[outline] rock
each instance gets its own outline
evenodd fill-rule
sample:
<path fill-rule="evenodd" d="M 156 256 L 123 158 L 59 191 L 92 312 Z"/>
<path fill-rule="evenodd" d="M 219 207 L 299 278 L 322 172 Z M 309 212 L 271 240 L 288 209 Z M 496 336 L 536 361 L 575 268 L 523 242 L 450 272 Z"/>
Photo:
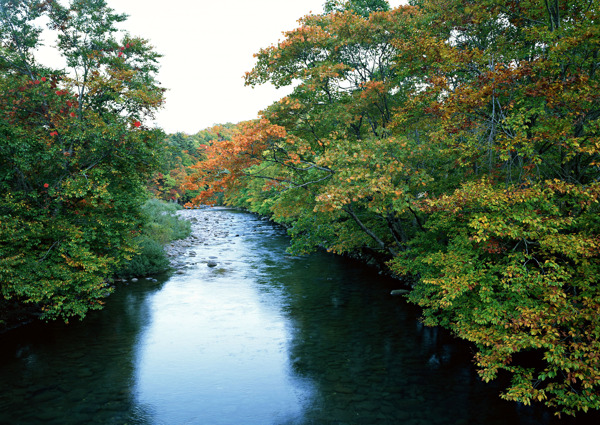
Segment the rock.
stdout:
<path fill-rule="evenodd" d="M 132 277 L 131 282 L 137 282 L 138 280 L 138 278 L 133 278 Z"/>
<path fill-rule="evenodd" d="M 208 261 L 207 264 L 208 267 L 216 267 L 218 264 L 216 262 L 212 261 Z"/>
<path fill-rule="evenodd" d="M 192 257 L 197 255 L 195 251 L 190 251 L 188 254 L 188 256 Z"/>
<path fill-rule="evenodd" d="M 396 296 L 408 294 L 411 292 L 408 290 L 400 289 L 396 289 L 398 290 L 393 290 L 391 291 L 391 295 Z"/>
<path fill-rule="evenodd" d="M 437 354 L 433 354 L 429 359 L 427 363 L 429 367 L 435 368 L 439 367 L 441 364 L 439 357 L 438 358 Z"/>

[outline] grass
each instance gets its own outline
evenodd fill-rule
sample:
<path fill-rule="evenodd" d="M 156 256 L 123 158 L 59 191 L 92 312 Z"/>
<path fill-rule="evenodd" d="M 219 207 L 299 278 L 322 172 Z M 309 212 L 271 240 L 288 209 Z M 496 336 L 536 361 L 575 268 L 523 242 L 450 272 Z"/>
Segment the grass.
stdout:
<path fill-rule="evenodd" d="M 163 247 L 171 241 L 186 238 L 191 234 L 191 224 L 187 220 L 183 220 L 177 217 L 176 211 L 183 208 L 177 204 L 154 199 L 150 199 L 140 208 L 145 218 L 145 222 L 140 235 L 135 238 L 139 249 L 137 254 L 116 275 L 121 278 L 152 275 L 169 269 L 169 261 L 165 254 Z"/>

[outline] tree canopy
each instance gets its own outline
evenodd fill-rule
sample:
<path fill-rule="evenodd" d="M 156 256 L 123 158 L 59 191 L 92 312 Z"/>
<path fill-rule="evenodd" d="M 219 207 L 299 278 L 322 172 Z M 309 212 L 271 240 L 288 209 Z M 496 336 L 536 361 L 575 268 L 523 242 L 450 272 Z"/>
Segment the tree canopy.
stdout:
<path fill-rule="evenodd" d="M 99 309 L 110 290 L 107 280 L 135 251 L 131 236 L 138 232 L 141 218 L 139 208 L 145 197 L 144 183 L 159 162 L 158 145 L 164 136 L 160 130 L 147 128 L 144 123 L 163 103 L 163 90 L 155 79 L 158 56 L 146 40 L 116 31 L 116 24 L 125 20 L 125 16 L 116 13 L 102 0 L 73 0 L 66 7 L 59 1 L 7 0 L 0 4 L 0 292 L 2 298 L 31 306 L 33 312 L 45 319 L 82 317 L 89 309 Z M 67 65 L 65 69 L 52 68 L 39 63 L 36 57 L 41 41 L 40 17 L 45 17 L 50 29 L 59 34 L 55 52 L 64 58 Z"/>
<path fill-rule="evenodd" d="M 186 187 L 202 191 L 194 202 L 210 203 L 224 195 L 224 202 L 269 215 L 289 227 L 294 252 L 306 252 L 321 247 L 337 253 L 362 252 L 384 258 L 391 272 L 412 282 L 409 299 L 423 308 L 425 324 L 443 326 L 474 344 L 480 376 L 487 381 L 507 373 L 512 380 L 502 397 L 524 403 L 541 402 L 566 415 L 600 408 L 600 261 L 600 106 L 599 67 L 600 33 L 598 5 L 593 1 L 419 0 L 391 10 L 380 2 L 326 2 L 326 14 L 306 16 L 276 44 L 258 51 L 254 68 L 245 75 L 247 85 L 293 86 L 293 93 L 265 109 L 258 120 L 243 124 L 232 140 L 215 143 L 205 149 L 206 160 L 197 163 Z"/>

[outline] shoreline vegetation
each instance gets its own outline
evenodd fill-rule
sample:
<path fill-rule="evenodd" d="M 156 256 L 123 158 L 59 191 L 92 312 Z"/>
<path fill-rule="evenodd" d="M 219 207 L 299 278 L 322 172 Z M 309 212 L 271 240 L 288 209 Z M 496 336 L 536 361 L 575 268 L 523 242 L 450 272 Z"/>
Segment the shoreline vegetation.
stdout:
<path fill-rule="evenodd" d="M 136 254 L 139 247 L 136 241 L 145 220 L 140 206 L 147 200 L 146 182 L 162 163 L 164 132 L 147 124 L 164 103 L 164 90 L 156 79 L 159 56 L 147 40 L 118 29 L 127 17 L 109 8 L 105 1 L 73 0 L 69 2 L 10 1 L 2 2 L 0 21 L 0 291 L 4 305 L 11 311 L 18 305 L 24 306 L 42 320 L 68 320 L 84 317 L 89 311 L 101 309 L 105 298 L 112 290 L 107 280 Z M 48 67 L 39 61 L 42 25 L 57 33 L 57 43 L 51 47 L 56 57 L 64 60 L 65 68 Z"/>
<path fill-rule="evenodd" d="M 120 270 L 116 272 L 115 277 L 121 279 L 145 277 L 167 271 L 170 267 L 170 263 L 164 248 L 174 241 L 184 239 L 191 235 L 191 223 L 176 213 L 184 208 L 173 202 L 167 202 L 154 199 L 149 199 L 141 208 L 144 220 L 140 234 L 136 236 L 137 254 Z"/>
<path fill-rule="evenodd" d="M 176 212 L 184 209 L 179 204 L 154 199 L 150 199 L 142 205 L 141 209 L 144 220 L 139 233 L 134 238 L 133 245 L 136 251 L 130 260 L 124 263 L 122 268 L 114 273 L 112 277 L 106 279 L 105 283 L 107 287 L 116 288 L 120 282 L 129 281 L 134 282 L 141 278 L 148 278 L 175 269 L 169 260 L 165 248 L 176 241 L 188 238 L 191 234 L 191 223 Z M 30 323 L 39 318 L 39 306 L 23 304 L 15 301 L 0 299 L 0 334 Z"/>

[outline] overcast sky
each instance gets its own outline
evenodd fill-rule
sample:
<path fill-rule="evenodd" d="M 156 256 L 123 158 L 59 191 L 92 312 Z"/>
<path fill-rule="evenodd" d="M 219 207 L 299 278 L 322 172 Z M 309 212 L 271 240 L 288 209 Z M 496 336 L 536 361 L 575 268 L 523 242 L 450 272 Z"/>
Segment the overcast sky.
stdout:
<path fill-rule="evenodd" d="M 133 35 L 148 39 L 158 52 L 163 55 L 158 79 L 167 90 L 165 107 L 158 113 L 155 125 L 163 128 L 167 133 L 182 132 L 193 134 L 214 124 L 230 122 L 234 123 L 256 118 L 260 110 L 288 94 L 289 90 L 276 90 L 269 84 L 252 89 L 243 85 L 243 74 L 252 69 L 254 62 L 253 54 L 283 38 L 282 32 L 296 28 L 298 19 L 310 13 L 322 13 L 324 0 L 107 0 L 108 5 L 118 13 L 127 13 L 129 17 L 122 27 Z M 393 0 L 388 3 L 393 7 L 403 4 L 403 0 Z"/>

